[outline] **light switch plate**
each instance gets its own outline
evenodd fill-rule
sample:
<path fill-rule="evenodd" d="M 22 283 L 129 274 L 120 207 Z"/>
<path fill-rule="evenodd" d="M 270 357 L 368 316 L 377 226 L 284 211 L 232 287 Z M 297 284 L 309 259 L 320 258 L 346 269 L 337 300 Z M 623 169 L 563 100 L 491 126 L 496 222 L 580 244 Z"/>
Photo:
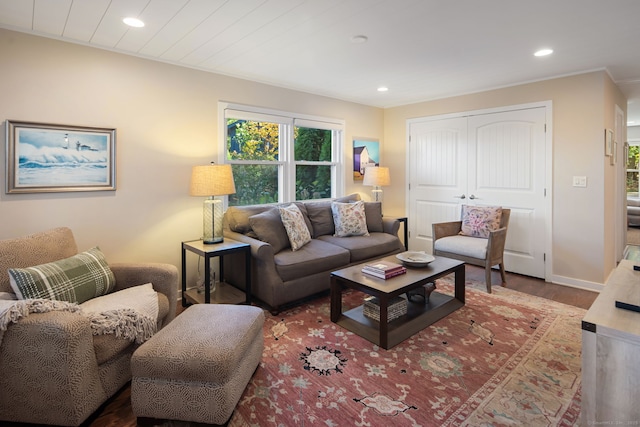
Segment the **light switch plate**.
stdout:
<path fill-rule="evenodd" d="M 587 177 L 585 176 L 573 176 L 573 186 L 576 187 L 587 187 Z"/>

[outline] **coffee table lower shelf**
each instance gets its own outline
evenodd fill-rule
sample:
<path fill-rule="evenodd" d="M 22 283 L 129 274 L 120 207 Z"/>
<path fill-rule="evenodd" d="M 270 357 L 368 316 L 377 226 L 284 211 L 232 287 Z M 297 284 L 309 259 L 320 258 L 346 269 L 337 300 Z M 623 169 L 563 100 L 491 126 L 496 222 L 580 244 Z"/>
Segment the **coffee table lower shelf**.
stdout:
<path fill-rule="evenodd" d="M 408 302 L 407 313 L 388 323 L 387 330 L 387 346 L 382 348 L 389 349 L 444 317 L 462 307 L 465 304 L 452 296 L 442 294 L 436 291 L 431 294 L 429 300 L 426 304 L 420 303 Z M 341 314 L 341 316 L 335 323 L 381 347 L 380 326 L 379 322 L 364 315 L 362 305 Z"/>

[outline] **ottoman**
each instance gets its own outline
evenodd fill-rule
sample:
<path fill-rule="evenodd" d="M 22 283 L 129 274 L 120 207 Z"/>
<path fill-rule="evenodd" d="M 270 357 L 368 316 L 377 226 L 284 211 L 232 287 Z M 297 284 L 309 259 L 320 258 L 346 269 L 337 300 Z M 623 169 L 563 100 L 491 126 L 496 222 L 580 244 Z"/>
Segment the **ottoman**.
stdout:
<path fill-rule="evenodd" d="M 131 387 L 131 400 L 133 412 L 144 424 L 144 418 L 177 420 L 211 424 L 223 424 L 228 421 L 261 359 L 264 346 L 263 332 L 264 314 L 260 308 L 250 306 L 215 304 L 200 304 L 191 306 L 136 350 L 131 359 L 132 382 Z"/>

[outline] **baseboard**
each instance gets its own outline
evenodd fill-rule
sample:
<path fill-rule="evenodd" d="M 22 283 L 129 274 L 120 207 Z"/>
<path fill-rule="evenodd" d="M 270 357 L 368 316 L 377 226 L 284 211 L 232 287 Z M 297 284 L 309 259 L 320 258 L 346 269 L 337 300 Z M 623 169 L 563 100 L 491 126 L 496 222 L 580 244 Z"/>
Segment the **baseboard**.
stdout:
<path fill-rule="evenodd" d="M 563 276 L 553 275 L 550 280 L 550 282 L 556 284 L 575 288 L 585 290 L 597 292 L 601 292 L 604 288 L 604 284 L 594 282 L 586 281 L 568 277 Z"/>

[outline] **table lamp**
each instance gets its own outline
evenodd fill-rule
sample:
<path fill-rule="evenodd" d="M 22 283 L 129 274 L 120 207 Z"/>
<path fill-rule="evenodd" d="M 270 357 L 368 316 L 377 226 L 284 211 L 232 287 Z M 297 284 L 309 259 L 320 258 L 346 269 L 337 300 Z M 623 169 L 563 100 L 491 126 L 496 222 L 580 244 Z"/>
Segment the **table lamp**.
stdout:
<path fill-rule="evenodd" d="M 364 174 L 363 185 L 373 186 L 372 195 L 373 200 L 377 202 L 382 202 L 382 189 L 379 187 L 383 186 L 390 185 L 390 175 L 388 167 L 367 167 Z"/>
<path fill-rule="evenodd" d="M 231 164 L 215 164 L 213 163 L 205 166 L 193 166 L 190 185 L 190 196 L 207 196 L 204 202 L 203 209 L 203 243 L 207 244 L 223 242 L 223 211 L 222 200 L 214 198 L 217 196 L 222 196 L 236 193 Z"/>

